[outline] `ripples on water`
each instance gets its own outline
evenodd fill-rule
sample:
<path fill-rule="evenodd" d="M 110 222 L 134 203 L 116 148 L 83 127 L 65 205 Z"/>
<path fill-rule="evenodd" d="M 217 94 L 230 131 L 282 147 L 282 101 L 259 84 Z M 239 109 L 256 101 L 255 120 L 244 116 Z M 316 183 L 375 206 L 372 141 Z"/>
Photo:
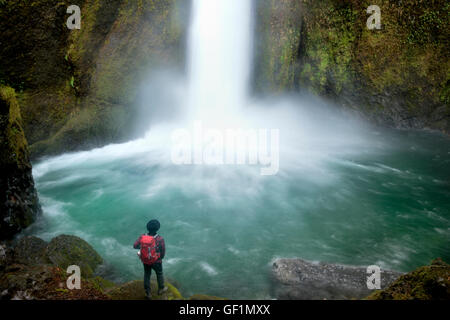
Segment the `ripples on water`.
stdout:
<path fill-rule="evenodd" d="M 131 244 L 145 229 L 146 222 L 151 218 L 158 218 L 162 224 L 161 233 L 167 240 L 167 257 L 164 264 L 167 275 L 181 283 L 184 294 L 204 293 L 234 298 L 270 298 L 269 272 L 271 261 L 277 257 L 292 257 L 355 265 L 377 264 L 385 268 L 408 271 L 439 256 L 450 261 L 450 204 L 450 143 L 447 137 L 425 132 L 378 130 L 320 109 L 313 112 L 297 111 L 293 113 L 280 107 L 275 114 L 267 108 L 263 117 L 254 116 L 252 125 L 280 128 L 281 141 L 280 172 L 275 176 L 264 177 L 259 175 L 259 168 L 251 166 L 175 166 L 170 163 L 169 128 L 154 128 L 145 138 L 124 144 L 50 158 L 34 164 L 34 174 L 44 211 L 43 219 L 28 231 L 47 240 L 60 233 L 76 234 L 91 243 L 107 261 L 119 270 L 120 281 L 142 277 L 142 267 Z"/>

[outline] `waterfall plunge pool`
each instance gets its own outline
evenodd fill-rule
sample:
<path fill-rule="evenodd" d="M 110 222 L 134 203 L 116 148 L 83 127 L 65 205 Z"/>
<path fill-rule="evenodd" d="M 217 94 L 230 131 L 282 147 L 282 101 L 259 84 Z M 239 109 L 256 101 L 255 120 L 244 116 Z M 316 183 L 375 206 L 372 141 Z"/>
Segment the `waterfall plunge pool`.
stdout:
<path fill-rule="evenodd" d="M 378 129 L 326 112 L 318 112 L 317 106 L 305 105 L 304 112 L 299 101 L 295 111 L 285 111 L 281 106 L 263 117 L 275 127 L 280 127 L 280 170 L 275 176 L 261 176 L 257 166 L 244 165 L 236 166 L 175 165 L 170 162 L 170 130 L 162 126 L 153 128 L 145 138 L 89 151 L 63 155 L 35 162 L 33 172 L 44 213 L 42 218 L 26 232 L 48 240 L 61 233 L 78 235 L 88 241 L 117 272 L 111 276 L 120 281 L 139 279 L 144 272 L 132 246 L 134 240 L 145 231 L 146 222 L 152 218 L 160 219 L 162 226 L 160 232 L 166 239 L 167 255 L 164 264 L 166 276 L 179 282 L 183 294 L 203 293 L 231 298 L 271 298 L 270 275 L 271 261 L 278 257 L 298 257 L 309 260 L 356 265 L 378 265 L 386 269 L 409 271 L 438 257 L 450 261 L 450 142 L 447 137 L 435 133 Z"/>

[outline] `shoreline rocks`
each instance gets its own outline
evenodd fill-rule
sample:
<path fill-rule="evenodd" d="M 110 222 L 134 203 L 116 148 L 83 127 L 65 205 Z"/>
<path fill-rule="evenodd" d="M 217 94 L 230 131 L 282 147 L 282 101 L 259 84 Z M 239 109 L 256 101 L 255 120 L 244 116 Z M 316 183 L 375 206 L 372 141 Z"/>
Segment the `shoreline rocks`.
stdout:
<path fill-rule="evenodd" d="M 86 241 L 78 237 L 70 235 L 59 235 L 48 242 L 33 236 L 23 237 L 14 243 L 0 243 L 0 300 L 145 300 L 145 295 L 142 279 L 121 283 L 115 283 L 100 276 L 102 269 L 105 265 L 104 260 Z M 175 286 L 166 279 L 166 286 L 170 289 L 161 295 L 156 295 L 157 289 L 156 280 L 154 276 L 151 283 L 153 300 L 186 300 Z M 81 290 L 69 290 L 66 284 L 69 274 L 66 273 L 66 268 L 70 265 L 78 265 L 81 270 Z M 204 295 L 195 295 L 188 299 L 216 300 L 221 298 Z"/>
<path fill-rule="evenodd" d="M 364 299 L 374 291 L 367 289 L 367 269 L 363 267 L 347 266 L 335 264 L 330 264 L 322 262 L 316 263 L 298 259 L 278 259 L 274 261 L 272 268 L 273 284 L 273 290 L 276 298 L 284 300 L 323 300 Z M 403 274 L 393 271 L 381 270 L 381 288 L 385 288 Z"/>
<path fill-rule="evenodd" d="M 430 265 L 421 267 L 411 272 L 400 277 L 387 288 L 373 293 L 366 299 L 371 300 L 450 300 L 450 265 L 439 258 L 432 261 Z"/>

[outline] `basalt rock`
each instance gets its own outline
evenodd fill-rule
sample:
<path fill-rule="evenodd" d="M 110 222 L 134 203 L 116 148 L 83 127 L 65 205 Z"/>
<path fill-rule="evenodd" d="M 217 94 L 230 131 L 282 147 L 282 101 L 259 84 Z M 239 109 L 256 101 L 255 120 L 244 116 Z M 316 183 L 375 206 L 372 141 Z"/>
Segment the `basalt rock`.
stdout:
<path fill-rule="evenodd" d="M 436 259 L 428 266 L 424 266 L 402 276 L 385 289 L 371 294 L 367 299 L 372 300 L 450 300 L 450 265 L 440 259 Z"/>
<path fill-rule="evenodd" d="M 0 243 L 0 300 L 145 300 L 145 294 L 142 280 L 137 280 L 124 283 L 115 283 L 93 273 L 103 261 L 100 255 L 84 240 L 75 236 L 61 235 L 54 238 L 48 243 L 38 237 L 23 237 L 12 246 L 13 241 Z M 180 300 L 184 299 L 176 287 L 172 285 L 173 281 L 165 281 L 169 291 L 157 296 L 157 288 L 156 279 L 152 279 L 151 286 L 154 300 Z M 69 289 L 66 284 L 70 275 L 66 271 L 67 265 L 78 265 L 81 270 L 81 289 Z M 210 300 L 216 297 L 200 296 L 193 296 L 193 299 Z"/>
<path fill-rule="evenodd" d="M 373 291 L 368 289 L 367 284 L 367 268 L 323 263 L 314 263 L 299 259 L 277 259 L 273 264 L 272 272 L 273 276 L 273 286 L 275 297 L 279 299 L 288 300 L 326 300 L 361 299 L 366 297 Z M 402 273 L 391 271 L 381 270 L 381 288 L 385 288 L 399 277 Z"/>
<path fill-rule="evenodd" d="M 0 272 L 0 299 L 5 300 L 88 300 L 92 299 L 97 300 L 109 300 L 108 296 L 104 294 L 100 287 L 90 279 L 81 278 L 81 289 L 69 290 L 66 285 L 66 281 L 68 276 L 64 270 L 58 267 L 49 265 L 41 264 L 32 266 L 16 264 L 8 267 L 2 275 Z"/>
<path fill-rule="evenodd" d="M 91 277 L 94 273 L 95 270 L 103 261 L 100 255 L 84 240 L 78 237 L 70 235 L 60 235 L 60 236 L 53 238 L 47 246 L 47 254 L 48 258 L 53 264 L 65 269 L 71 265 L 76 265 L 80 267 L 81 273 L 84 277 Z"/>
<path fill-rule="evenodd" d="M 0 87 L 0 239 L 8 239 L 13 237 L 17 233 L 30 225 L 41 211 L 32 175 L 32 169 L 29 158 L 28 145 L 22 127 L 22 121 L 19 106 L 16 99 L 15 92 L 12 88 L 4 87 Z"/>
<path fill-rule="evenodd" d="M 109 289 L 105 292 L 114 300 L 146 300 L 144 288 L 142 280 L 134 280 Z M 167 291 L 161 295 L 157 295 L 158 288 L 157 287 L 156 281 L 152 281 L 151 284 L 152 300 L 183 300 L 183 298 L 179 292 L 175 287 L 170 284 L 166 282 L 166 286 L 169 287 Z"/>
<path fill-rule="evenodd" d="M 357 0 L 286 0 L 280 1 L 260 0 L 257 6 L 256 28 L 259 36 L 256 42 L 254 82 L 255 90 L 260 93 L 307 90 L 326 98 L 364 118 L 381 125 L 398 128 L 435 129 L 450 134 L 450 89 L 448 53 L 450 49 L 447 32 L 449 25 L 448 14 L 450 7 L 447 1 L 443 0 L 418 2 L 414 0 L 397 1 L 385 1 L 377 3 L 381 11 L 381 29 L 369 30 L 366 25 L 369 15 L 366 10 L 373 3 Z"/>
<path fill-rule="evenodd" d="M 50 261 L 47 256 L 47 242 L 39 238 L 32 236 L 24 237 L 20 239 L 14 248 L 14 262 L 20 264 L 31 265 L 46 264 L 50 264 Z"/>
<path fill-rule="evenodd" d="M 182 70 L 184 66 L 183 52 L 185 27 L 182 21 L 188 21 L 183 17 L 188 13 L 186 1 L 174 0 L 112 1 L 80 0 L 31 0 L 27 1 L 0 1 L 0 84 L 5 83 L 17 90 L 22 111 L 25 132 L 29 143 L 32 157 L 89 149 L 113 142 L 121 142 L 134 137 L 137 123 L 142 118 L 137 104 L 139 84 L 153 71 L 167 66 Z M 66 11 L 70 5 L 78 5 L 82 11 L 81 30 L 70 30 L 65 26 L 69 15 Z M 141 121 L 146 130 L 148 122 Z"/>

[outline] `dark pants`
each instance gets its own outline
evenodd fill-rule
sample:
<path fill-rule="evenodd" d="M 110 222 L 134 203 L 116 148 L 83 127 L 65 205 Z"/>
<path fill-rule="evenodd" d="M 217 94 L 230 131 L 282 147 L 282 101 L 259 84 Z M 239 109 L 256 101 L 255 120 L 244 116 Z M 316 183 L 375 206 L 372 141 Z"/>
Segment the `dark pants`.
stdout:
<path fill-rule="evenodd" d="M 157 277 L 158 287 L 160 290 L 164 288 L 164 281 L 162 263 L 155 263 L 151 265 L 144 264 L 144 286 L 146 293 L 150 293 L 150 280 L 152 268 L 155 272 Z"/>

